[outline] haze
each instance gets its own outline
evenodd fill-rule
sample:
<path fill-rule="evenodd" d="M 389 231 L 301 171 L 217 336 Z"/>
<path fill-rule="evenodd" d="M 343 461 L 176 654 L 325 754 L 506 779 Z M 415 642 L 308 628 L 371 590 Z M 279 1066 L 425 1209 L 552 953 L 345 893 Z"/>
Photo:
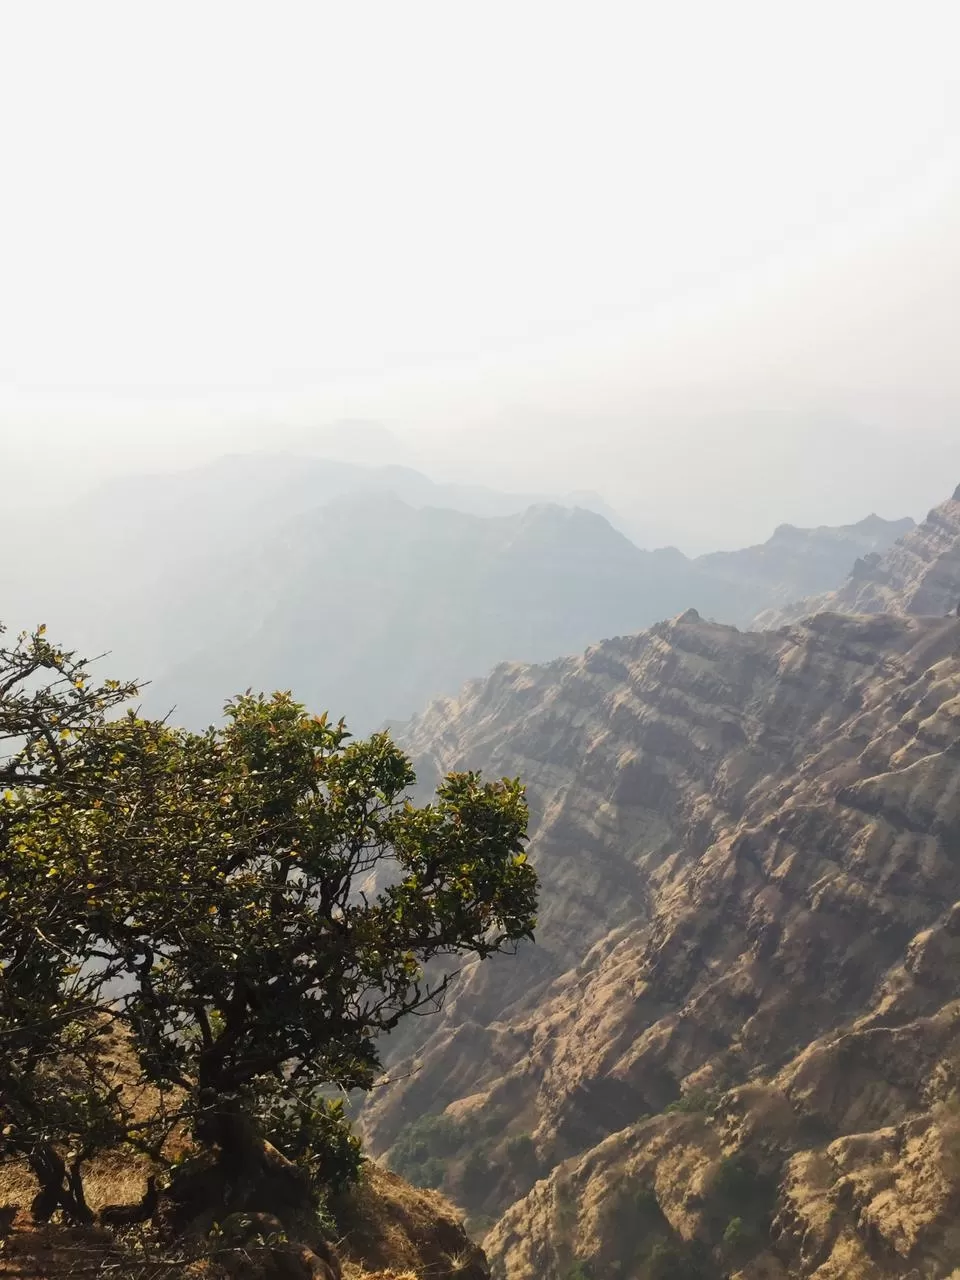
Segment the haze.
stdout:
<path fill-rule="evenodd" d="M 594 488 L 628 516 L 637 538 L 695 551 L 764 538 L 781 519 L 806 524 L 855 520 L 869 512 L 919 516 L 960 479 L 955 300 L 960 282 L 960 98 L 955 71 L 957 12 L 949 3 L 726 4 L 219 4 L 6 6 L 0 19 L 0 100 L 4 194 L 0 212 L 0 490 L 8 505 L 55 501 L 97 475 L 194 462 L 226 451 L 309 446 L 309 432 L 341 419 L 383 422 L 400 454 L 438 477 L 542 491 Z"/>

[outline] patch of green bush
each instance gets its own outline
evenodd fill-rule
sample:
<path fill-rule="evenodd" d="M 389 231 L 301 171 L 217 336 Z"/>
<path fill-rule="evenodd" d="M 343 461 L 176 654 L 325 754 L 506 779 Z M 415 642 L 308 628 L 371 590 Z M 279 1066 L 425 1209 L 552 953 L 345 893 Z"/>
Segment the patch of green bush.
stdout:
<path fill-rule="evenodd" d="M 718 1166 L 706 1191 L 705 1217 L 714 1237 L 722 1240 L 722 1252 L 729 1257 L 743 1258 L 756 1250 L 767 1233 L 775 1204 L 778 1186 L 776 1177 L 761 1170 L 749 1155 L 739 1152 L 723 1159 Z"/>
<path fill-rule="evenodd" d="M 312 1097 L 292 1099 L 279 1090 L 269 1095 L 264 1087 L 263 1118 L 264 1136 L 285 1155 L 296 1162 L 305 1172 L 313 1185 L 337 1193 L 358 1180 L 363 1161 L 361 1142 L 351 1131 L 342 1099 L 330 1100 L 317 1093 Z"/>
<path fill-rule="evenodd" d="M 461 1190 L 466 1198 L 471 1201 L 482 1200 L 496 1185 L 499 1179 L 499 1171 L 491 1161 L 486 1146 L 475 1146 L 467 1156 L 460 1173 L 459 1181 Z"/>
<path fill-rule="evenodd" d="M 777 1181 L 774 1177 L 761 1171 L 754 1160 L 747 1154 L 739 1152 L 723 1159 L 719 1164 L 710 1184 L 708 1192 L 710 1201 L 718 1208 L 729 1208 L 732 1216 L 741 1216 L 748 1220 L 771 1210 L 776 1197 Z"/>
<path fill-rule="evenodd" d="M 664 1240 L 656 1243 L 650 1253 L 646 1268 L 647 1280 L 709 1280 L 714 1273 L 707 1248 L 699 1242 L 686 1243 L 678 1240 Z"/>
<path fill-rule="evenodd" d="M 446 1164 L 462 1147 L 465 1136 L 461 1127 L 452 1117 L 441 1114 L 424 1116 L 402 1128 L 390 1152 L 389 1161 L 391 1168 L 416 1185 L 432 1188 L 439 1187 L 443 1180 Z"/>
<path fill-rule="evenodd" d="M 568 1270 L 565 1275 L 565 1280 L 594 1280 L 594 1272 L 588 1263 L 582 1260 L 576 1260 Z"/>
<path fill-rule="evenodd" d="M 521 1170 L 527 1170 L 540 1166 L 536 1146 L 530 1134 L 519 1134 L 508 1139 L 505 1149 L 505 1154 L 508 1165 Z"/>
<path fill-rule="evenodd" d="M 707 1112 L 717 1101 L 717 1093 L 701 1088 L 694 1088 L 669 1104 L 665 1109 L 665 1114 L 694 1114 Z"/>

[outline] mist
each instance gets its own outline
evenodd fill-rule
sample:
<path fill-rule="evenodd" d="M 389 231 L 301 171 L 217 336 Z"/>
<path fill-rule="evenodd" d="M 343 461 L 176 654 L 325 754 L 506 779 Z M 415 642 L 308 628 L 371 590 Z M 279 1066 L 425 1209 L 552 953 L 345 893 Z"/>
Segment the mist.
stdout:
<path fill-rule="evenodd" d="M 0 93 L 7 129 L 0 300 L 0 495 L 9 514 L 60 502 L 108 475 L 186 467 L 232 452 L 329 450 L 331 424 L 378 424 L 380 435 L 336 428 L 339 453 L 419 467 L 435 477 L 545 493 L 594 490 L 621 512 L 637 541 L 695 552 L 762 539 L 783 519 L 805 525 L 855 520 L 868 512 L 919 516 L 960 478 L 960 377 L 953 352 L 960 267 L 960 101 L 953 64 L 957 19 L 952 5 L 805 5 L 802 14 L 760 3 L 606 6 L 600 15 L 567 5 L 488 6 L 468 14 L 428 2 L 407 8 L 280 5 L 267 22 L 243 6 L 210 5 L 198 14 L 174 3 L 161 18 L 109 3 L 87 14 L 56 4 L 56 23 L 24 8 L 4 14 Z"/>

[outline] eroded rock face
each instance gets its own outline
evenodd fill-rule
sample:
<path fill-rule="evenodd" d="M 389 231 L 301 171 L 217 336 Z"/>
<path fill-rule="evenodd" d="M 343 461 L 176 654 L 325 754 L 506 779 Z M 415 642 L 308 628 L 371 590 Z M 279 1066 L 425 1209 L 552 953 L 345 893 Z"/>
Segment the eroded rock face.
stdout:
<path fill-rule="evenodd" d="M 753 626 L 777 627 L 824 610 L 848 613 L 889 613 L 942 616 L 955 613 L 960 605 L 960 494 L 959 487 L 951 499 L 932 510 L 921 524 L 904 534 L 890 549 L 859 557 L 848 580 L 837 590 L 827 594 L 803 599 L 780 609 L 767 609 L 755 618 Z"/>
<path fill-rule="evenodd" d="M 947 1275 L 960 1261 L 954 1213 L 960 1205 L 960 1129 L 953 1098 L 960 1071 L 960 680 L 960 622 L 950 617 L 820 615 L 783 631 L 745 634 L 692 614 L 543 667 L 504 667 L 413 721 L 405 738 L 425 777 L 465 765 L 525 777 L 536 823 L 531 849 L 543 881 L 539 945 L 512 959 L 467 970 L 445 1012 L 393 1070 L 398 1083 L 380 1092 L 365 1118 L 370 1137 L 385 1150 L 418 1114 L 446 1110 L 464 1138 L 445 1160 L 447 1187 L 477 1215 L 499 1220 L 485 1241 L 496 1274 L 509 1280 L 564 1280 L 580 1259 L 598 1275 L 646 1275 L 652 1250 L 687 1249 L 679 1264 L 710 1274 L 852 1276 Z M 747 1160 L 757 1183 L 740 1181 L 732 1158 Z M 736 1212 L 736 1186 L 753 1207 Z"/>

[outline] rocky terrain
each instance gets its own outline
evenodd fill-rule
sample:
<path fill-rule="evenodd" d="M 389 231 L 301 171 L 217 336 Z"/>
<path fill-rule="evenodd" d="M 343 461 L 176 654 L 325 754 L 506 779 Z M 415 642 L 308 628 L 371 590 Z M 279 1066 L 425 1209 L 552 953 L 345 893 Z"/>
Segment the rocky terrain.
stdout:
<path fill-rule="evenodd" d="M 846 581 L 835 591 L 799 600 L 782 608 L 762 611 L 755 620 L 755 625 L 775 627 L 825 609 L 848 613 L 875 613 L 888 612 L 921 615 L 942 615 L 956 612 L 960 606 L 960 491 L 959 487 L 951 499 L 930 511 L 922 523 L 904 534 L 895 544 L 885 551 L 877 549 L 859 557 Z"/>
<path fill-rule="evenodd" d="M 960 857 L 960 620 L 915 617 L 899 612 L 857 618 L 825 613 L 779 631 L 742 633 L 689 612 L 640 634 L 606 641 L 582 655 L 537 667 L 507 665 L 411 722 L 404 734 L 424 779 L 465 764 L 526 778 L 536 824 L 531 850 L 544 885 L 538 943 L 510 962 L 466 970 L 443 1015 L 393 1052 L 392 1079 L 364 1117 L 368 1135 L 396 1166 L 450 1191 L 469 1209 L 500 1280 L 576 1280 L 583 1277 L 945 1277 L 960 1264 Z M 930 520 L 891 554 L 901 564 L 920 562 Z"/>

